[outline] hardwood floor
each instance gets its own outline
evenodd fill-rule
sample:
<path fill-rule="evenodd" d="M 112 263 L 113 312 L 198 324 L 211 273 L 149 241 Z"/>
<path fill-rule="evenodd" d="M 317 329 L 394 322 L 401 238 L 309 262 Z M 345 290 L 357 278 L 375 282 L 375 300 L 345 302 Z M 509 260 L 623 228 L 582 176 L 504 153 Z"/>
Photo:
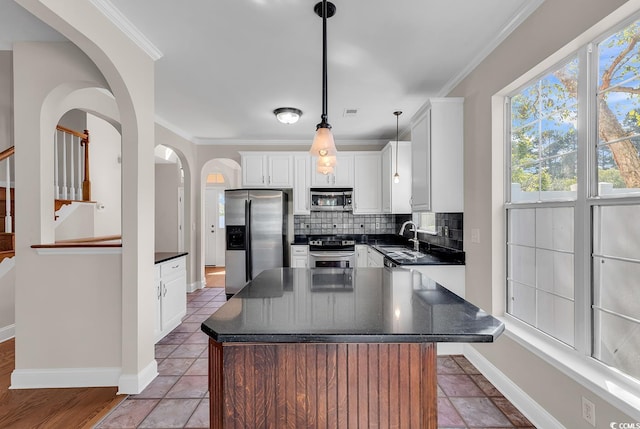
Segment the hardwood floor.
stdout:
<path fill-rule="evenodd" d="M 225 267 L 205 266 L 205 281 L 206 287 L 212 287 L 225 288 Z"/>
<path fill-rule="evenodd" d="M 15 340 L 11 339 L 0 344 L 0 428 L 24 429 L 39 428 L 54 429 L 91 428 L 98 422 L 112 409 L 125 399 L 127 395 L 116 395 L 117 387 L 97 388 L 39 389 L 17 390 L 9 390 L 11 373 L 15 367 Z"/>

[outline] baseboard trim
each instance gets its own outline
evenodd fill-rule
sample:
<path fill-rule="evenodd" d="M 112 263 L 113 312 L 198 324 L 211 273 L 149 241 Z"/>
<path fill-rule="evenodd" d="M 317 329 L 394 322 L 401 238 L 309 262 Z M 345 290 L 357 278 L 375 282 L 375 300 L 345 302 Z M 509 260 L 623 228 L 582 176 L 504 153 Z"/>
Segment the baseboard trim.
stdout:
<path fill-rule="evenodd" d="M 16 369 L 12 372 L 10 389 L 62 388 L 83 387 L 104 387 L 117 386 L 121 373 L 121 368 L 116 367 L 98 368 L 61 368 L 39 369 Z"/>
<path fill-rule="evenodd" d="M 0 328 L 0 343 L 8 340 L 15 337 L 15 324 L 13 324 Z"/>
<path fill-rule="evenodd" d="M 143 370 L 136 374 L 124 374 L 120 375 L 118 383 L 118 394 L 139 394 L 155 379 L 158 374 L 157 366 L 157 362 L 154 358 Z"/>
<path fill-rule="evenodd" d="M 470 345 L 465 345 L 464 350 L 464 356 L 514 405 L 523 413 L 535 427 L 564 429 L 566 428 L 541 406 L 528 395 L 502 372 L 474 348 Z"/>
<path fill-rule="evenodd" d="M 203 281 L 197 281 L 188 285 L 187 290 L 188 293 L 191 293 L 199 289 L 201 289 L 205 287 L 205 282 Z"/>

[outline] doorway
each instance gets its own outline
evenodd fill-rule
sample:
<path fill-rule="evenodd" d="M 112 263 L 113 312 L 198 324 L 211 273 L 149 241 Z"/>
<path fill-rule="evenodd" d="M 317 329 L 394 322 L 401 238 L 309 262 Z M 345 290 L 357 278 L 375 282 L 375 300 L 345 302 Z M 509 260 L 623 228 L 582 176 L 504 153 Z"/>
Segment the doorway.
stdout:
<path fill-rule="evenodd" d="M 225 216 L 224 188 L 212 187 L 205 190 L 205 266 L 223 267 L 225 264 Z"/>

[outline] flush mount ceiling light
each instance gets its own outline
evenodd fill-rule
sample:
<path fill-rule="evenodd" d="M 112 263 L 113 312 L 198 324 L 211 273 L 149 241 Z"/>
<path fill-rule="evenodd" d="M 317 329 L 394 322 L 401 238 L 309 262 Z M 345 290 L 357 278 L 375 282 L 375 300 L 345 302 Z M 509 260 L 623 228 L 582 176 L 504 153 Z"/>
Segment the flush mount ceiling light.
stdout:
<path fill-rule="evenodd" d="M 296 108 L 288 107 L 281 107 L 283 108 L 278 108 L 273 111 L 278 121 L 285 124 L 293 124 L 297 122 L 302 114 L 302 111 Z"/>
<path fill-rule="evenodd" d="M 316 132 L 310 152 L 313 155 L 318 157 L 317 171 L 323 174 L 333 173 L 333 169 L 336 164 L 336 156 L 337 152 L 333 136 L 331 132 L 331 126 L 327 121 L 327 49 L 326 24 L 327 18 L 331 17 L 335 14 L 336 8 L 333 3 L 324 0 L 314 5 L 314 11 L 323 21 L 323 43 L 322 74 L 322 110 L 321 121 L 316 128 Z"/>
<path fill-rule="evenodd" d="M 398 172 L 398 156 L 399 124 L 399 117 L 402 113 L 402 111 L 396 111 L 392 113 L 396 116 L 396 148 L 395 169 L 395 173 L 393 177 L 393 182 L 395 183 L 399 183 L 400 181 L 400 176 Z"/>

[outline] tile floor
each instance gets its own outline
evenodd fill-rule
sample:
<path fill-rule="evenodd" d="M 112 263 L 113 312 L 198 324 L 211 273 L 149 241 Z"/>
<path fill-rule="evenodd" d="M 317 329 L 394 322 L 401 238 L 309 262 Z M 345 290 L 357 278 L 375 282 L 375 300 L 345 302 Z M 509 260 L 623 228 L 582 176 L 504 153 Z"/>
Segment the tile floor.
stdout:
<path fill-rule="evenodd" d="M 187 295 L 187 314 L 182 324 L 160 341 L 156 346 L 156 357 L 159 375 L 141 394 L 130 396 L 114 409 L 97 425 L 96 429 L 149 428 L 209 428 L 209 399 L 207 389 L 207 349 L 208 337 L 200 331 L 200 324 L 225 302 L 224 288 L 204 288 Z M 484 377 L 464 356 L 438 356 L 438 414 L 439 428 L 463 429 L 480 428 L 536 428 Z"/>

